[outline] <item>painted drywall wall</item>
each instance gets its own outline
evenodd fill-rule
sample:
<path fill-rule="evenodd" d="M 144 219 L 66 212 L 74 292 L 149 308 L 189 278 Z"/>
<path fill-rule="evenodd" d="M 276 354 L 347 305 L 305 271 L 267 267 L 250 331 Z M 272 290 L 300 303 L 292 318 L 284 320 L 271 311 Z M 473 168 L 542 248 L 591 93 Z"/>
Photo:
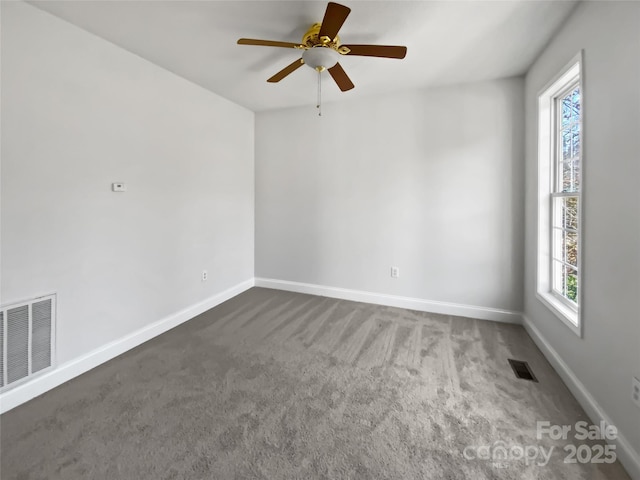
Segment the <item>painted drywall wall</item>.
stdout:
<path fill-rule="evenodd" d="M 310 88 L 309 107 L 256 113 L 256 276 L 437 301 L 522 311 L 523 236 L 524 79 L 516 78 L 433 90 L 420 90 L 324 105 L 321 118 L 315 112 L 313 92 Z M 398 279 L 390 277 L 390 266 L 397 266 L 401 271 Z M 323 89 L 336 88 L 327 77 Z"/>
<path fill-rule="evenodd" d="M 640 176 L 640 4 L 633 2 L 582 2 L 558 34 L 531 68 L 526 78 L 526 257 L 525 313 L 621 431 L 636 451 L 640 453 L 640 410 L 631 401 L 631 380 L 633 375 L 640 377 L 640 194 L 638 187 Z M 542 89 L 582 48 L 584 55 L 583 72 L 584 147 L 583 192 L 584 198 L 583 255 L 583 338 L 579 338 L 554 316 L 536 297 L 537 205 L 537 98 Z"/>
<path fill-rule="evenodd" d="M 254 204 L 253 153 L 254 117 L 253 113 L 76 27 L 22 2 L 2 2 L 2 304 L 56 291 L 58 298 L 57 361 L 62 364 L 253 277 Z M 126 193 L 112 193 L 111 182 L 126 182 Z M 201 270 L 208 269 L 209 281 L 201 282 Z"/>

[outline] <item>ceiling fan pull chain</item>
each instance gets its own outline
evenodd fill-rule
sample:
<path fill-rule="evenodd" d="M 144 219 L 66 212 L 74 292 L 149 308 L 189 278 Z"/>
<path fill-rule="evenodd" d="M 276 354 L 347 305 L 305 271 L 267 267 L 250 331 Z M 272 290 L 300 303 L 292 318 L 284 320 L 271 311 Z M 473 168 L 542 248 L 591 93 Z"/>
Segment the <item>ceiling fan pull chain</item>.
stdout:
<path fill-rule="evenodd" d="M 318 83 L 317 96 L 317 100 L 318 116 L 321 116 L 321 72 L 322 71 L 318 70 Z"/>

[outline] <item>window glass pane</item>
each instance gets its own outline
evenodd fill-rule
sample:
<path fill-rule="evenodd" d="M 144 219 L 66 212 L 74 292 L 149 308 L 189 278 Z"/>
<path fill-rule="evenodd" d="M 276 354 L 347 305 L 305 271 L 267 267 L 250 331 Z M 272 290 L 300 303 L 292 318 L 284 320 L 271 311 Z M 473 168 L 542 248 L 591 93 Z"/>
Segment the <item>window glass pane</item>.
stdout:
<path fill-rule="evenodd" d="M 578 229 L 578 197 L 564 197 L 556 199 L 561 202 L 562 214 L 562 223 L 561 227 L 565 229 L 576 230 Z"/>
<path fill-rule="evenodd" d="M 562 141 L 562 160 L 570 159 L 572 156 L 572 144 L 571 129 L 565 129 L 561 131 Z"/>
<path fill-rule="evenodd" d="M 563 289 L 563 293 L 565 297 L 577 303 L 578 286 L 578 282 L 577 271 L 569 267 L 564 267 Z"/>
<path fill-rule="evenodd" d="M 571 121 L 572 115 L 572 105 L 570 97 L 565 97 L 561 103 L 561 126 L 563 127 L 568 126 Z"/>
<path fill-rule="evenodd" d="M 567 263 L 577 268 L 577 256 L 578 251 L 577 246 L 577 233 L 573 232 L 563 231 L 563 251 L 562 260 Z"/>
<path fill-rule="evenodd" d="M 580 162 L 578 158 L 574 158 L 563 162 L 562 165 L 562 179 L 561 192 L 578 192 L 580 188 L 579 179 L 580 181 Z"/>
<path fill-rule="evenodd" d="M 572 139 L 572 156 L 577 158 L 580 154 L 580 125 L 576 124 L 571 127 Z"/>
<path fill-rule="evenodd" d="M 573 164 L 572 160 L 567 160 L 562 163 L 562 177 L 561 192 L 573 192 L 573 174 L 572 170 Z"/>
<path fill-rule="evenodd" d="M 580 96 L 580 90 L 578 86 L 571 94 L 572 108 L 572 120 L 575 122 L 579 122 L 581 113 Z"/>

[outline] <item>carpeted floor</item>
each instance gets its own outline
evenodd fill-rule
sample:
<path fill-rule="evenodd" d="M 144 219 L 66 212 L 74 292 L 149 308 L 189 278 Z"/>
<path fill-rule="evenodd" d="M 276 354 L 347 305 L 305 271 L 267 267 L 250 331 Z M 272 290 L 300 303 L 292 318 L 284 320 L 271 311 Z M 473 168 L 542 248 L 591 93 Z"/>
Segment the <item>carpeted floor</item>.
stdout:
<path fill-rule="evenodd" d="M 573 440 L 536 439 L 536 420 L 569 426 L 588 418 L 521 327 L 255 288 L 185 324 L 1 416 L 1 479 L 6 480 L 67 479 L 224 479 L 241 478 L 282 479 L 627 479 L 620 464 L 566 464 L 563 445 L 583 443 Z M 540 383 L 516 379 L 507 361 L 508 357 L 528 361 Z M 545 467 L 540 447 L 554 452 Z M 507 448 L 507 457 L 493 457 L 499 445 Z M 533 460 L 518 458 L 525 451 Z"/>

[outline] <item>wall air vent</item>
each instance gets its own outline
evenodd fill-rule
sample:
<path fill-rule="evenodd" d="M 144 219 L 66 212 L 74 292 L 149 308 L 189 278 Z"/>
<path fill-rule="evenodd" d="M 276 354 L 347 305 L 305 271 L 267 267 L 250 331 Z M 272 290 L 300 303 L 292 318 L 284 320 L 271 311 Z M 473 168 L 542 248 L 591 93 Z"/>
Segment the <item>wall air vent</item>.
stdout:
<path fill-rule="evenodd" d="M 0 307 L 0 391 L 4 391 L 28 380 L 52 367 L 54 363 L 55 295 L 49 295 L 22 302 Z"/>

